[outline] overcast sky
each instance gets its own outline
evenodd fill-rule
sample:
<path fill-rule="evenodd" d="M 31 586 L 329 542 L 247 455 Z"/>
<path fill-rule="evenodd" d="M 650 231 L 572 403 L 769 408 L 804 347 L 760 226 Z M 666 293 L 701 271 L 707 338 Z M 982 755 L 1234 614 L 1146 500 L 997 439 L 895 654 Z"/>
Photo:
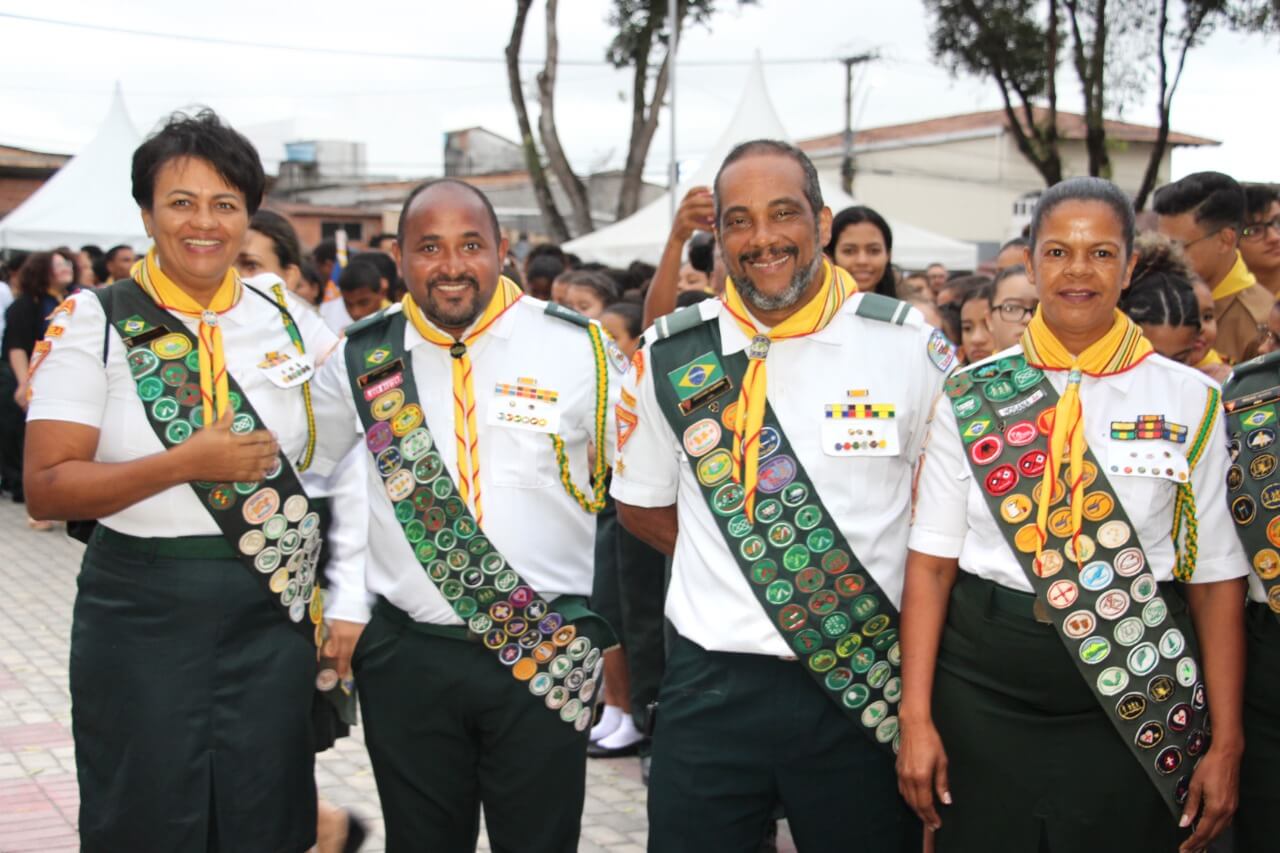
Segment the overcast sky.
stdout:
<path fill-rule="evenodd" d="M 46 0 L 39 4 L 0 0 L 0 13 L 56 19 L 76 23 L 317 49 L 476 58 L 492 62 L 426 61 L 202 43 L 74 28 L 0 17 L 0 143 L 70 154 L 90 138 L 105 113 L 114 81 L 120 81 L 133 122 L 145 133 L 168 111 L 198 102 L 211 106 L 256 141 L 269 168 L 283 155 L 283 140 L 321 138 L 364 141 L 371 173 L 416 177 L 441 172 L 443 132 L 478 124 L 514 138 L 517 134 L 502 58 L 514 11 L 511 0 L 386 0 L 372 5 L 316 0 L 307 4 L 237 0 L 208 4 L 83 0 Z M 691 28 L 680 48 L 677 155 L 687 171 L 715 141 L 739 98 L 746 63 L 759 50 L 772 97 L 793 139 L 837 132 L 843 125 L 843 66 L 833 61 L 796 64 L 874 49 L 882 55 L 858 80 L 854 122 L 866 127 L 998 107 L 1000 98 L 991 82 L 953 78 L 930 61 L 925 13 L 919 0 L 760 0 L 759 6 L 739 9 L 729 0 L 708 28 Z M 1174 106 L 1174 129 L 1223 140 L 1219 148 L 1174 153 L 1174 175 L 1216 167 L 1245 180 L 1280 181 L 1276 142 L 1280 137 L 1280 41 L 1220 32 L 1192 55 Z M 556 101 L 560 135 L 577 170 L 621 166 L 629 130 L 629 73 L 592 64 L 561 67 Z M 562 0 L 559 26 L 561 60 L 601 61 L 610 36 L 607 0 Z M 543 4 L 536 3 L 525 35 L 524 56 L 536 60 L 544 54 Z M 648 160 L 651 172 L 661 173 L 671 156 L 666 113 Z M 1074 76 L 1064 70 L 1059 82 L 1063 109 L 1079 108 Z M 1125 120 L 1155 124 L 1151 99 L 1124 111 Z M 527 65 L 524 77 L 531 85 L 536 68 Z"/>

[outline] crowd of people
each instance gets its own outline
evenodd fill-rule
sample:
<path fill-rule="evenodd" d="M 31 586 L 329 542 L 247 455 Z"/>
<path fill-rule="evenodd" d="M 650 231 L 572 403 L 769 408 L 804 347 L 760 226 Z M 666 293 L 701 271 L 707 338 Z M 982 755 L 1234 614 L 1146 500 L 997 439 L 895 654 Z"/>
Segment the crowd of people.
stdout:
<path fill-rule="evenodd" d="M 710 185 L 683 196 L 658 264 L 610 268 L 522 235 L 512 244 L 484 193 L 457 179 L 427 180 L 406 197 L 396 232 L 303 248 L 288 218 L 270 209 L 258 152 L 212 112 L 175 116 L 134 153 L 133 192 L 152 247 L 58 248 L 10 259 L 0 363 L 0 483 L 43 530 L 58 521 L 87 543 L 73 620 L 70 672 L 83 850 L 354 851 L 367 834 L 360 817 L 317 801 L 313 760 L 359 721 L 373 763 L 390 850 L 474 851 L 482 808 L 494 851 L 576 850 L 588 757 L 643 756 L 651 851 L 764 850 L 783 815 L 800 851 L 1202 851 L 1228 828 L 1239 853 L 1271 850 L 1280 726 L 1271 694 L 1279 668 L 1280 476 L 1272 446 L 1280 387 L 1280 199 L 1276 189 L 1205 171 L 1160 187 L 1147 215 L 1107 180 L 1073 178 L 1044 191 L 1027 229 L 974 271 L 896 266 L 891 225 L 872 208 L 825 209 L 813 163 L 788 143 L 759 139 L 735 147 Z"/>

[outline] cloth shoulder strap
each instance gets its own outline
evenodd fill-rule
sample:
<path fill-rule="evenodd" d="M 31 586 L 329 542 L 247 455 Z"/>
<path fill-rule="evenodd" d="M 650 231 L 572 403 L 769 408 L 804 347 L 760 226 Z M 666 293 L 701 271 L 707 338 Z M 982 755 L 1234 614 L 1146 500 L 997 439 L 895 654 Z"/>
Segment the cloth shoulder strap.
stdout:
<path fill-rule="evenodd" d="M 591 327 L 591 320 L 580 313 L 564 307 L 554 302 L 547 302 L 544 312 L 547 315 L 567 322 L 585 329 Z"/>
<path fill-rule="evenodd" d="M 970 468 L 1007 543 L 1036 594 L 1035 612 L 1041 621 L 1053 624 L 1089 689 L 1175 815 L 1179 816 L 1189 789 L 1191 774 L 1209 742 L 1205 689 L 1195 651 L 1195 636 L 1186 637 L 1171 619 L 1134 526 L 1090 449 L 1084 451 L 1083 525 L 1075 537 L 1066 484 L 1056 477 L 1052 493 L 1061 504 L 1050 512 L 1043 543 L 1035 519 L 1058 396 L 1047 375 L 1016 355 L 989 361 L 950 377 L 943 387 L 955 414 Z"/>
<path fill-rule="evenodd" d="M 736 398 L 731 392 L 746 372 L 747 357 L 742 353 L 722 357 L 718 324 L 697 319 L 690 323 L 679 313 L 670 316 L 684 328 L 657 341 L 651 349 L 657 403 L 677 436 L 681 436 L 690 464 L 721 535 L 768 618 L 827 696 L 874 741 L 896 752 L 899 741 L 897 707 L 901 692 L 898 612 L 853 551 L 798 458 L 771 407 L 766 406 L 760 441 L 759 494 L 752 523 L 743 511 L 746 492 L 732 478 L 732 422 L 726 409 Z"/>
<path fill-rule="evenodd" d="M 907 302 L 879 294 L 868 292 L 860 295 L 855 311 L 856 315 L 864 318 L 896 325 L 903 325 L 911 313 L 911 305 Z"/>
<path fill-rule="evenodd" d="M 1280 400 L 1280 353 L 1271 353 L 1237 365 L 1222 390 L 1232 464 L 1228 472 L 1228 498 L 1237 533 L 1250 559 L 1254 571 L 1266 591 L 1268 606 L 1280 620 L 1280 465 L 1276 464 L 1280 445 L 1276 445 Z"/>
<path fill-rule="evenodd" d="M 680 308 L 671 313 L 656 319 L 653 325 L 653 341 L 657 341 L 672 337 L 711 321 L 702 314 L 700 303 Z"/>
<path fill-rule="evenodd" d="M 349 329 L 345 357 L 353 399 L 365 431 L 366 445 L 403 533 L 421 567 L 453 611 L 530 693 L 580 732 L 591 724 L 594 697 L 603 667 L 602 650 L 577 632 L 566 609 L 550 604 L 531 587 L 486 536 L 460 495 L 425 421 L 409 354 L 404 347 L 406 319 L 402 312 L 381 313 Z"/>

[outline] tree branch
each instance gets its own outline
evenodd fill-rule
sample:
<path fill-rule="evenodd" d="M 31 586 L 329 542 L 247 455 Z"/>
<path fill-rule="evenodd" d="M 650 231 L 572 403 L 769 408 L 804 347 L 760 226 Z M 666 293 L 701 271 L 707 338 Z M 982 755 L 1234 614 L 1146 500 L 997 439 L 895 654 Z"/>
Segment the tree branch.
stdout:
<path fill-rule="evenodd" d="M 519 68 L 519 57 L 525 24 L 533 0 L 517 0 L 516 13 L 511 36 L 505 50 L 507 72 L 510 95 L 516 114 L 521 136 L 521 144 L 527 169 L 541 215 L 553 242 L 563 242 L 569 239 L 568 228 L 554 201 L 533 136 L 523 92 Z"/>
<path fill-rule="evenodd" d="M 594 229 L 586 187 L 574 172 L 558 137 L 554 109 L 554 93 L 558 59 L 558 39 L 556 29 L 556 20 L 558 0 L 546 0 L 546 57 L 543 71 L 537 75 L 540 109 L 538 124 L 540 138 L 547 153 L 549 166 L 569 201 L 577 235 L 589 233 Z"/>

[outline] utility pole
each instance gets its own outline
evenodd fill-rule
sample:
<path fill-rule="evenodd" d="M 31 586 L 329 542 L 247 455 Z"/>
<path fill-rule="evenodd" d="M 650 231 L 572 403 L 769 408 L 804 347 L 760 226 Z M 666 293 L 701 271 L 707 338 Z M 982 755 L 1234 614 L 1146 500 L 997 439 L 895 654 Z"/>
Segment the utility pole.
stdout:
<path fill-rule="evenodd" d="M 875 51 L 846 57 L 841 60 L 846 70 L 845 105 L 845 126 L 843 134 L 843 155 L 841 169 L 841 185 L 844 193 L 853 195 L 854 163 L 854 138 L 852 109 L 853 95 L 853 67 L 879 58 Z"/>
<path fill-rule="evenodd" d="M 678 49 L 681 0 L 669 0 L 669 22 L 670 38 L 668 56 L 669 69 L 668 86 L 670 133 L 670 145 L 671 149 L 669 177 L 669 209 L 671 221 L 674 225 L 679 200 L 677 196 L 679 176 L 679 167 L 677 151 L 676 122 L 677 69 L 676 64 Z"/>

